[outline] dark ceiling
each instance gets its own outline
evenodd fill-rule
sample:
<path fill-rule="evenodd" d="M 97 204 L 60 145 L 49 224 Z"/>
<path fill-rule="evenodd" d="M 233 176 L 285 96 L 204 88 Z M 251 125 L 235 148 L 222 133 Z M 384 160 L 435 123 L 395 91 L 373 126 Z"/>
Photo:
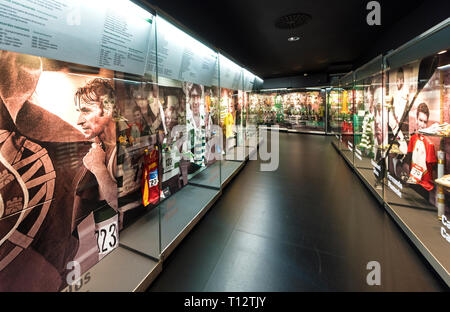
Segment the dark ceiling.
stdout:
<path fill-rule="evenodd" d="M 273 1 L 253 0 L 225 0 L 221 1 L 201 0 L 143 0 L 160 9 L 182 24 L 203 40 L 224 52 L 236 61 L 262 78 L 280 77 L 323 72 L 328 73 L 339 72 L 343 68 L 354 67 L 374 49 L 373 45 L 389 32 L 398 22 L 425 5 L 425 0 L 379 0 L 381 7 L 381 26 L 369 26 L 366 22 L 366 17 L 369 12 L 366 7 L 369 0 L 280 0 Z M 310 14 L 312 19 L 309 23 L 293 30 L 275 28 L 275 22 L 280 16 L 298 12 Z M 288 42 L 286 38 L 296 34 L 302 38 L 295 42 Z M 411 38 L 398 38 L 395 44 L 400 44 Z M 416 22 L 425 25 L 422 19 Z M 395 49 L 399 45 L 390 47 Z"/>

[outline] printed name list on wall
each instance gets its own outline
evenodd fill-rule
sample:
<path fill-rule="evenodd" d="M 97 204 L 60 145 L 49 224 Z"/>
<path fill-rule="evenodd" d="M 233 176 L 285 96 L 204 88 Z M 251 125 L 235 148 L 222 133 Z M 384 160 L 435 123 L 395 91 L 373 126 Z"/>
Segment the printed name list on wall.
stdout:
<path fill-rule="evenodd" d="M 87 0 L 44 0 L 34 1 L 28 0 L 18 1 L 0 0 L 0 49 L 7 50 L 70 62 L 120 71 L 139 75 L 143 75 L 149 48 L 150 34 L 153 27 L 154 18 L 152 14 L 125 0 L 118 0 L 111 2 L 104 0 L 91 1 Z"/>
<path fill-rule="evenodd" d="M 221 87 L 235 90 L 242 89 L 242 69 L 236 64 L 222 55 L 219 56 L 220 72 L 220 83 Z"/>
<path fill-rule="evenodd" d="M 158 16 L 157 19 L 158 63 L 158 76 L 176 80 L 185 81 L 210 86 L 214 84 L 213 79 L 217 69 L 217 53 L 182 31 L 162 18 Z M 155 73 L 155 46 L 152 46 L 151 53 L 152 57 L 149 57 L 147 65 L 147 74 Z"/>

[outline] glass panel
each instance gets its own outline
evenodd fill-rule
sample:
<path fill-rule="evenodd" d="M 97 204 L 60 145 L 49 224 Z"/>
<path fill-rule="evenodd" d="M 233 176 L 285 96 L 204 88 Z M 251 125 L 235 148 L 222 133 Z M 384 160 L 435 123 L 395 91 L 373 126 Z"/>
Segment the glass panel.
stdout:
<path fill-rule="evenodd" d="M 306 90 L 293 92 L 281 90 L 274 92 L 265 92 L 254 96 L 253 105 L 258 106 L 262 117 L 260 123 L 267 126 L 276 125 L 282 130 L 287 130 L 305 132 L 325 132 L 325 122 L 326 118 L 325 114 L 326 92 L 324 89 L 312 89 L 308 91 Z"/>
<path fill-rule="evenodd" d="M 282 127 L 292 130 L 305 131 L 324 131 L 324 124 L 325 116 L 324 112 L 325 102 L 325 96 L 324 91 L 317 89 L 318 90 L 290 92 L 284 92 L 282 95 L 282 104 L 283 110 Z"/>
<path fill-rule="evenodd" d="M 342 90 L 341 94 L 342 100 L 342 105 L 340 111 L 340 115 L 342 119 L 341 124 L 341 140 L 340 149 L 344 157 L 353 165 L 354 139 L 354 129 L 355 123 L 358 123 L 359 121 L 355 112 L 354 102 L 355 94 L 353 88 L 353 83 L 348 83 L 348 84 L 341 86 Z"/>
<path fill-rule="evenodd" d="M 53 10 L 44 2 L 32 2 L 26 7 L 17 2 L 3 5 L 9 13 L 19 10 L 26 19 L 18 20 L 12 13 L 1 17 L 9 26 L 3 29 L 3 34 L 18 44 L 11 45 L 4 40 L 0 42 L 1 48 L 15 51 L 0 50 L 0 126 L 0 162 L 8 174 L 8 185 L 1 190 L 0 222 L 0 291 L 57 291 L 63 289 L 72 280 L 65 278 L 78 267 L 83 275 L 105 257 L 114 257 L 119 242 L 136 217 L 154 209 L 160 188 L 156 186 L 156 196 L 146 208 L 142 204 L 140 172 L 145 148 L 152 150 L 155 146 L 155 137 L 151 131 L 152 121 L 147 119 L 141 101 L 151 94 L 155 71 L 151 69 L 155 24 L 153 15 L 128 1 L 116 1 L 106 8 L 103 3 L 80 4 L 75 13 L 70 6 L 61 6 L 60 10 Z M 146 241 L 156 246 L 151 255 L 155 258 L 160 257 L 158 216 L 152 235 L 146 236 Z M 127 23 L 126 31 L 117 31 L 117 24 Z M 127 41 L 126 47 L 118 43 Z M 14 30 L 8 35 L 9 27 Z M 52 22 L 46 18 L 51 15 Z"/>
<path fill-rule="evenodd" d="M 161 156 L 161 151 L 158 140 L 158 130 L 161 124 L 161 118 L 158 113 L 158 91 L 156 69 L 156 27 L 153 27 L 149 34 L 150 40 L 144 77 L 120 73 L 116 73 L 115 87 L 117 94 L 116 104 L 118 109 L 117 128 L 118 162 L 117 160 L 119 206 L 120 216 L 124 226 L 121 235 L 121 245 L 140 251 L 156 259 L 160 257 L 160 226 L 157 205 L 161 202 L 160 193 L 161 184 L 159 163 Z"/>
<path fill-rule="evenodd" d="M 218 105 L 218 58 L 217 53 L 158 16 L 157 20 L 158 72 L 158 99 L 152 103 L 152 114 L 158 122 L 157 128 L 158 140 L 161 151 L 161 202 L 159 206 L 161 230 L 161 250 L 165 250 L 197 215 L 220 192 L 221 170 L 219 161 L 221 152 L 220 129 L 216 126 L 219 118 Z"/>
<path fill-rule="evenodd" d="M 259 133 L 258 127 L 262 122 L 263 118 L 261 98 L 260 94 L 253 91 L 249 91 L 248 94 L 249 101 L 248 104 L 248 118 L 247 125 L 248 147 L 256 147 L 258 140 L 258 131 Z"/>
<path fill-rule="evenodd" d="M 383 118 L 382 105 L 383 95 L 382 74 L 379 73 L 370 77 L 361 79 L 355 83 L 356 103 L 356 112 L 358 119 L 358 125 L 355 129 L 355 145 L 354 164 L 356 169 L 366 181 L 382 198 L 383 195 L 383 175 L 380 170 L 379 162 L 383 154 L 384 144 L 384 132 L 386 127 L 383 127 Z M 379 59 L 379 68 L 380 72 L 382 68 L 382 59 Z"/>
<path fill-rule="evenodd" d="M 340 102 L 341 98 L 340 96 L 340 92 L 338 88 L 330 88 L 327 93 L 328 109 L 329 126 L 329 130 L 333 135 L 333 141 L 335 145 L 339 148 L 341 138 L 340 127 L 341 120 L 340 113 L 341 104 Z"/>
<path fill-rule="evenodd" d="M 246 143 L 243 116 L 244 95 L 243 74 L 243 69 L 222 55 L 221 54 L 219 63 L 220 67 L 220 102 L 219 106 L 220 116 L 219 124 L 223 132 L 223 147 L 221 167 L 221 185 L 226 184 L 237 171 L 245 160 L 248 154 L 248 148 Z"/>

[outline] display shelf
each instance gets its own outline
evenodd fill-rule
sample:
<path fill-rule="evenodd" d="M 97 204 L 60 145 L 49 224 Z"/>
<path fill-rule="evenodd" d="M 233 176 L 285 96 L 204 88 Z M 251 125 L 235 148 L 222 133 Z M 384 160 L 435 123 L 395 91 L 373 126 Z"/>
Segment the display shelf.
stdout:
<path fill-rule="evenodd" d="M 205 166 L 200 168 L 195 172 L 187 175 L 189 181 L 193 179 L 197 176 L 202 174 L 202 173 L 209 167 Z"/>
<path fill-rule="evenodd" d="M 137 221 L 121 233 L 120 240 L 122 246 L 147 256 L 154 257 L 156 251 L 161 250 L 161 255 L 168 255 L 168 251 L 172 251 L 196 223 L 206 211 L 217 199 L 222 191 L 198 186 L 188 185 L 164 201 L 155 209 L 151 211 Z M 159 234 L 161 244 L 159 247 L 159 242 L 157 234 Z M 159 252 L 155 255 L 159 256 Z"/>
<path fill-rule="evenodd" d="M 386 203 L 393 205 L 397 205 L 401 206 L 418 208 L 416 207 L 421 207 L 420 209 L 432 211 L 437 211 L 436 207 L 432 205 L 425 199 L 412 189 L 408 187 L 404 187 L 401 191 L 401 198 L 390 189 L 386 182 L 385 184 L 385 199 Z"/>
<path fill-rule="evenodd" d="M 440 235 L 440 230 L 443 225 L 438 219 L 435 211 L 424 209 L 419 209 L 385 202 L 382 186 L 376 187 L 376 180 L 373 173 L 373 169 L 355 168 L 344 156 L 343 158 L 349 166 L 357 175 L 370 192 L 372 193 L 377 200 L 387 211 L 398 225 L 406 234 L 411 241 L 444 281 L 450 287 L 450 250 L 448 247 L 448 242 Z M 338 153 L 343 156 L 342 151 L 340 151 L 335 142 L 331 142 Z M 385 184 L 383 188 L 388 188 Z"/>
<path fill-rule="evenodd" d="M 231 161 L 224 160 L 223 159 L 221 169 L 221 173 L 222 182 L 221 184 L 224 188 L 243 167 L 245 164 L 245 162 Z"/>
<path fill-rule="evenodd" d="M 373 169 L 360 168 L 356 169 L 350 161 L 346 157 L 342 157 L 350 168 L 354 171 L 367 188 L 375 197 L 382 205 L 384 203 L 383 198 L 383 189 L 381 185 L 377 188 L 376 186 L 376 180 L 374 176 Z M 330 143 L 335 148 L 339 155 L 343 156 L 341 151 L 334 141 Z"/>
<path fill-rule="evenodd" d="M 389 213 L 410 239 L 416 247 L 428 261 L 449 287 L 450 285 L 450 253 L 449 244 L 441 234 L 441 229 L 443 225 L 438 219 L 435 212 L 411 208 L 389 204 L 386 204 L 385 207 Z"/>
<path fill-rule="evenodd" d="M 291 133 L 308 134 L 313 134 L 324 135 L 325 133 L 324 131 L 308 130 L 301 130 L 293 129 L 289 129 L 288 132 Z"/>
<path fill-rule="evenodd" d="M 341 150 L 341 151 L 344 158 L 351 163 L 353 163 L 353 152 L 349 150 L 345 149 Z"/>
<path fill-rule="evenodd" d="M 194 178 L 189 179 L 189 184 L 193 185 L 210 187 L 211 188 L 215 188 L 219 189 L 220 187 L 220 161 L 217 161 L 205 168 L 200 172 L 193 177 Z"/>
<path fill-rule="evenodd" d="M 161 259 L 164 261 L 205 214 L 221 195 L 221 191 L 192 185 L 188 185 L 175 194 L 161 205 L 160 210 L 161 236 Z"/>
<path fill-rule="evenodd" d="M 382 205 L 384 203 L 383 198 L 383 189 L 384 185 L 382 184 L 377 184 L 377 181 L 374 174 L 373 169 L 362 169 L 360 168 L 355 171 L 359 177 L 364 183 L 366 186 Z"/>
<path fill-rule="evenodd" d="M 246 146 L 235 146 L 226 153 L 225 158 L 228 161 L 239 161 L 241 162 L 246 160 L 247 158 L 248 160 L 249 152 L 249 148 Z"/>
<path fill-rule="evenodd" d="M 136 221 L 121 232 L 119 238 L 120 246 L 124 247 L 154 258 L 159 258 L 160 252 L 160 247 L 159 242 L 160 240 L 158 208 L 156 207 L 143 216 L 136 220 Z"/>
<path fill-rule="evenodd" d="M 153 260 L 149 258 L 119 246 L 113 251 L 93 267 L 81 276 L 80 280 L 83 281 L 77 286 L 75 285 L 66 287 L 63 292 L 144 292 L 162 271 L 162 262 Z"/>
<path fill-rule="evenodd" d="M 188 185 L 163 202 L 156 208 L 149 212 L 123 231 L 120 236 L 120 252 L 113 252 L 107 258 L 109 262 L 102 261 L 95 266 L 95 271 L 88 271 L 108 276 L 114 276 L 111 272 L 107 271 L 111 266 L 122 265 L 122 263 L 133 263 L 145 259 L 155 264 L 151 271 L 146 272 L 139 267 L 131 272 L 131 277 L 139 281 L 134 286 L 132 279 L 122 287 L 117 286 L 117 291 L 140 291 L 145 290 L 161 271 L 163 262 L 173 251 L 218 199 L 222 193 L 220 189 L 215 190 L 211 188 L 187 184 Z M 246 162 L 229 161 L 223 160 L 222 165 L 223 188 L 243 167 Z M 80 289 L 80 291 L 116 291 L 115 285 L 111 288 L 107 285 L 113 282 L 103 278 L 98 281 L 99 285 L 94 287 Z M 220 163 L 216 162 L 194 178 L 190 183 L 201 182 L 211 174 L 211 170 L 219 170 Z M 154 259 L 160 249 L 160 262 Z M 159 244 L 158 236 L 160 232 L 161 248 Z M 160 230 L 158 222 L 160 218 Z M 131 258 L 133 256 L 137 259 Z"/>
<path fill-rule="evenodd" d="M 364 157 L 364 156 L 360 158 L 362 159 L 356 158 L 355 157 L 355 161 L 356 169 L 358 170 L 363 169 L 367 169 L 372 171 L 373 173 L 372 158 Z"/>
<path fill-rule="evenodd" d="M 282 132 L 286 132 L 290 129 L 286 128 L 278 127 L 279 128 L 275 127 L 272 127 L 260 125 L 259 127 L 260 129 L 269 130 L 277 130 Z"/>

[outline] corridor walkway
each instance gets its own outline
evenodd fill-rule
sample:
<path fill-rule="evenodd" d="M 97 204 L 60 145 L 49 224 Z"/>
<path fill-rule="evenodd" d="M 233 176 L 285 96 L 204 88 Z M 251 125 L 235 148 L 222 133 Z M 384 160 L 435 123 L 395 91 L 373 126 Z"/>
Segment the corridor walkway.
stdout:
<path fill-rule="evenodd" d="M 250 161 L 224 191 L 223 195 L 163 265 L 163 272 L 151 286 L 149 291 L 439 291 L 447 288 L 390 217 L 372 196 L 330 144 L 330 138 L 323 136 L 280 133 L 280 164 L 278 170 L 271 172 L 260 172 L 259 161 Z M 381 286 L 368 286 L 366 280 L 368 272 L 366 266 L 369 261 L 378 261 L 381 265 Z"/>

